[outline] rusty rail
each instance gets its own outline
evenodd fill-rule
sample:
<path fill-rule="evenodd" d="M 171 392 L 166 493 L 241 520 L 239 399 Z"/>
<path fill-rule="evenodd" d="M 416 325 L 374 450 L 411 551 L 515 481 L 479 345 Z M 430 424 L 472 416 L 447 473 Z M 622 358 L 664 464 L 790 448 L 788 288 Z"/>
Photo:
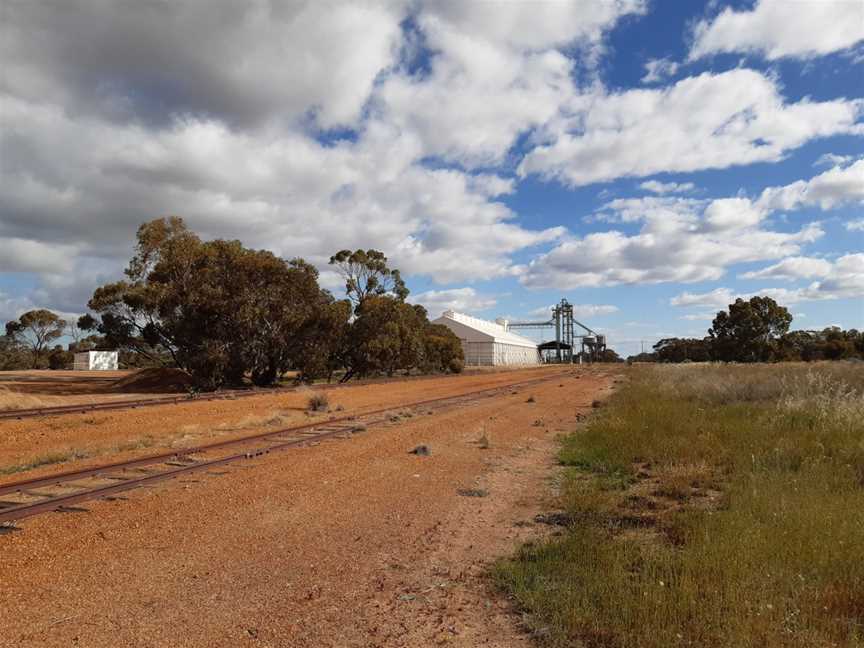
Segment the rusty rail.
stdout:
<path fill-rule="evenodd" d="M 495 396 L 505 391 L 526 387 L 561 378 L 562 374 L 557 372 L 550 376 L 498 386 L 481 390 L 398 405 L 350 416 L 310 423 L 145 457 L 12 482 L 0 485 L 0 523 L 12 522 L 43 513 L 60 510 L 71 505 L 105 497 L 151 484 L 274 452 L 301 446 L 352 433 L 361 425 L 366 427 L 388 422 L 387 414 L 394 411 L 421 407 L 434 410 Z M 209 458 L 195 459 L 194 455 L 202 455 L 225 449 L 233 449 L 230 454 Z M 74 489 L 71 493 L 53 493 L 35 492 L 36 488 L 49 489 Z M 13 501 L 3 497 L 26 497 L 37 501 Z M 88 485 L 78 483 L 87 480 L 112 483 L 95 483 Z M 139 475 L 129 473 L 136 470 Z"/>
<path fill-rule="evenodd" d="M 98 403 L 89 403 L 9 410 L 0 410 L 0 421 L 13 419 L 18 420 L 30 418 L 78 414 L 164 405 L 193 403 L 204 401 L 231 400 L 242 398 L 296 392 L 299 386 L 286 387 L 237 389 L 199 394 L 193 397 L 188 395 L 164 396 L 149 398 L 122 400 Z M 436 375 L 431 375 L 391 378 L 378 378 L 347 383 L 331 383 L 310 385 L 313 390 L 332 390 L 355 386 L 386 384 L 396 382 L 436 379 L 455 376 Z"/>

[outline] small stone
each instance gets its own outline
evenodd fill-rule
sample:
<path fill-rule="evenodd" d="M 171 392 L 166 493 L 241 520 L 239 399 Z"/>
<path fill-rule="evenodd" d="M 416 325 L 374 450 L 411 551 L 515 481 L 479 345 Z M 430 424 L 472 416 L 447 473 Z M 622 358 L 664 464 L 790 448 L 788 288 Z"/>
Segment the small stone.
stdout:
<path fill-rule="evenodd" d="M 425 445 L 418 445 L 408 453 L 414 454 L 418 456 L 427 456 L 431 455 L 431 451 L 429 447 Z"/>

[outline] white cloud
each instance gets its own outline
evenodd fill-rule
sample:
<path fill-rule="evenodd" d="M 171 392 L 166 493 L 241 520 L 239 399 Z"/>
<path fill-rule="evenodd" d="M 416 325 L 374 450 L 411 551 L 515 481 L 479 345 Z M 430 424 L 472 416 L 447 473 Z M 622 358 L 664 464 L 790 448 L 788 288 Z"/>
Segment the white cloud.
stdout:
<path fill-rule="evenodd" d="M 695 59 L 711 54 L 735 52 L 761 54 L 771 61 L 785 57 L 808 58 L 824 55 L 849 48 L 864 38 L 864 4 L 856 0 L 828 0 L 793 2 L 786 0 L 759 0 L 752 10 L 739 11 L 726 7 L 716 18 L 699 22 L 695 28 L 694 41 L 689 57 Z"/>
<path fill-rule="evenodd" d="M 700 294 L 694 293 L 684 292 L 674 297 L 670 300 L 670 304 L 674 306 L 720 307 L 725 307 L 729 304 L 734 302 L 735 298 L 734 294 L 729 288 L 718 288 L 709 292 Z"/>
<path fill-rule="evenodd" d="M 588 318 L 617 313 L 620 309 L 616 306 L 612 305 L 590 304 L 573 304 L 573 315 L 577 318 Z M 541 307 L 530 311 L 529 315 L 533 317 L 550 318 L 553 306 Z"/>
<path fill-rule="evenodd" d="M 863 133 L 864 127 L 856 122 L 864 106 L 863 101 L 842 99 L 820 102 L 804 99 L 796 103 L 785 103 L 775 80 L 754 70 L 736 69 L 718 74 L 707 73 L 684 79 L 667 88 L 631 90 L 610 94 L 598 89 L 573 101 L 570 117 L 549 127 L 548 141 L 529 152 L 517 168 L 521 176 L 535 174 L 574 186 L 632 176 L 644 176 L 661 172 L 684 172 L 779 160 L 789 151 L 812 139 L 845 133 Z"/>
<path fill-rule="evenodd" d="M 0 272 L 32 272 L 61 273 L 68 272 L 72 268 L 76 251 L 76 247 L 59 244 L 49 244 L 34 240 L 12 237 L 4 238 L 0 237 Z"/>
<path fill-rule="evenodd" d="M 480 294 L 473 288 L 469 287 L 439 290 L 432 290 L 410 295 L 408 301 L 425 307 L 431 319 L 435 319 L 446 310 L 468 313 L 486 310 L 495 306 L 497 302 L 494 297 Z"/>
<path fill-rule="evenodd" d="M 428 157 L 441 156 L 468 167 L 503 162 L 518 135 L 554 119 L 575 93 L 573 74 L 602 49 L 604 36 L 622 16 L 644 11 L 642 0 L 602 2 L 508 3 L 491 12 L 473 3 L 418 3 L 398 0 L 369 4 L 318 2 L 233 4 L 204 2 L 120 4 L 94 0 L 74 8 L 19 2 L 4 13 L 0 36 L 4 75 L 0 91 L 0 109 L 3 113 L 0 224 L 3 270 L 40 272 L 42 295 L 66 304 L 68 294 L 84 299 L 98 279 L 92 272 L 81 273 L 74 293 L 57 282 L 93 262 L 115 273 L 129 255 L 135 229 L 142 221 L 177 213 L 204 237 L 235 237 L 286 256 L 301 255 L 324 269 L 331 252 L 342 247 L 380 247 L 405 274 L 426 274 L 443 283 L 514 275 L 513 253 L 560 238 L 565 229 L 528 230 L 498 197 L 514 192 L 514 181 L 487 168 L 478 174 L 429 166 Z"/>
<path fill-rule="evenodd" d="M 381 71 L 395 63 L 401 38 L 400 22 L 407 17 L 410 4 L 399 0 L 377 3 L 303 2 L 271 2 L 242 3 L 195 0 L 161 3 L 117 3 L 110 0 L 91 0 L 85 3 L 12 3 L 4 6 L 0 47 L 6 91 L 25 100 L 61 104 L 74 114 L 94 114 L 117 121 L 168 124 L 177 116 L 217 119 L 233 125 L 248 126 L 299 120 L 311 113 L 324 128 L 355 123 Z"/>
<path fill-rule="evenodd" d="M 813 164 L 814 167 L 821 166 L 844 166 L 856 158 L 850 155 L 839 155 L 831 153 L 827 153 L 820 156 Z"/>
<path fill-rule="evenodd" d="M 425 5 L 417 20 L 426 45 L 433 52 L 428 75 L 392 75 L 382 85 L 375 105 L 383 118 L 419 138 L 426 152 L 469 167 L 501 163 L 519 134 L 544 125 L 557 117 L 560 110 L 576 93 L 572 79 L 576 63 L 560 51 L 561 47 L 577 48 L 582 54 L 599 46 L 605 33 L 622 15 L 642 11 L 642 1 L 618 0 L 614 2 L 588 3 L 575 1 L 534 3 L 518 2 L 497 3 L 492 12 L 487 4 L 471 2 L 435 2 Z"/>
<path fill-rule="evenodd" d="M 663 81 L 669 77 L 675 75 L 680 66 L 677 62 L 672 61 L 666 57 L 661 59 L 652 59 L 646 62 L 644 67 L 646 71 L 645 75 L 641 79 L 642 83 L 648 84 Z"/>
<path fill-rule="evenodd" d="M 303 256 L 322 267 L 334 250 L 346 247 L 381 247 L 407 273 L 429 274 L 441 282 L 505 276 L 515 272 L 510 253 L 559 237 L 563 228 L 530 231 L 513 222 L 516 214 L 493 197 L 511 189 L 510 181 L 488 174 L 478 177 L 452 170 L 426 168 L 416 163 L 423 150 L 415 139 L 385 125 L 371 121 L 356 142 L 344 141 L 327 147 L 299 134 L 287 133 L 277 138 L 233 131 L 218 122 L 189 120 L 177 123 L 173 128 L 152 132 L 135 125 L 121 126 L 95 119 L 72 119 L 58 108 L 1 97 L 6 127 L 0 143 L 7 152 L 25 140 L 27 167 L 10 162 L 3 168 L 0 235 L 6 241 L 38 235 L 58 255 L 38 255 L 46 261 L 41 270 L 64 270 L 51 264 L 67 263 L 63 246 L 75 246 L 79 255 L 128 257 L 135 228 L 143 221 L 166 214 L 180 214 L 205 236 L 235 237 L 286 256 Z M 61 146 L 65 156 L 52 154 Z"/>
<path fill-rule="evenodd" d="M 849 231 L 860 231 L 864 232 L 864 217 L 853 219 L 848 221 L 844 224 L 845 228 Z"/>
<path fill-rule="evenodd" d="M 646 197 L 612 201 L 603 207 L 605 220 L 642 223 L 640 231 L 632 236 L 615 230 L 566 238 L 550 251 L 534 259 L 525 269 L 521 281 L 528 287 L 554 287 L 569 289 L 585 286 L 606 286 L 622 284 L 706 281 L 720 279 L 730 265 L 751 261 L 779 259 L 797 254 L 803 245 L 819 239 L 824 233 L 816 222 L 804 226 L 796 232 L 773 231 L 764 227 L 763 220 L 768 212 L 758 208 L 747 198 L 720 199 L 711 201 L 666 197 Z"/>
<path fill-rule="evenodd" d="M 843 299 L 851 299 L 864 297 L 864 253 L 842 255 L 832 263 L 829 271 L 820 275 L 821 279 L 801 288 L 766 288 L 746 293 L 737 294 L 727 288 L 718 288 L 708 293 L 696 294 L 685 292 L 671 299 L 670 304 L 674 306 L 706 306 L 724 308 L 738 298 L 747 299 L 754 295 L 769 296 L 782 305 L 788 305 L 804 302 Z"/>
<path fill-rule="evenodd" d="M 650 192 L 661 195 L 669 193 L 687 193 L 695 190 L 695 186 L 692 182 L 678 183 L 671 182 L 669 183 L 663 183 L 655 180 L 651 180 L 640 183 L 639 187 Z"/>
<path fill-rule="evenodd" d="M 689 321 L 712 321 L 716 316 L 716 312 L 707 312 L 703 313 L 694 313 L 683 315 L 678 319 Z"/>
<path fill-rule="evenodd" d="M 0 292 L 0 326 L 4 325 L 6 321 L 12 321 L 18 318 L 23 313 L 39 307 L 33 301 L 26 297 L 13 297 L 1 291 Z M 5 333 L 5 330 L 0 330 L 0 334 Z"/>
<path fill-rule="evenodd" d="M 848 204 L 864 203 L 864 158 L 846 167 L 835 167 L 806 181 L 802 180 L 780 187 L 769 187 L 764 190 L 758 202 L 764 208 L 775 210 L 792 210 L 807 206 L 817 206 L 825 210 Z"/>
<path fill-rule="evenodd" d="M 791 257 L 757 271 L 753 271 L 742 274 L 741 277 L 747 279 L 774 279 L 793 280 L 824 277 L 830 276 L 834 265 L 828 260 L 810 257 Z"/>

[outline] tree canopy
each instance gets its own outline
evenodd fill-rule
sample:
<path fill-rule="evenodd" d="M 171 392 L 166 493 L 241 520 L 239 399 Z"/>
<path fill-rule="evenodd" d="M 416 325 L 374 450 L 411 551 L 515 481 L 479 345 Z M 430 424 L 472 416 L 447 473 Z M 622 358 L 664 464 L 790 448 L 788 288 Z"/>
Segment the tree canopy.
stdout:
<path fill-rule="evenodd" d="M 67 323 L 56 314 L 48 310 L 40 309 L 26 312 L 17 319 L 6 323 L 6 336 L 28 349 L 31 355 L 33 368 L 37 368 L 43 356 L 53 341 L 63 336 Z"/>
<path fill-rule="evenodd" d="M 88 307 L 100 317 L 84 316 L 79 321 L 80 328 L 99 332 L 107 344 L 186 370 L 200 389 L 215 389 L 223 385 L 237 385 L 247 378 L 257 385 L 273 385 L 289 370 L 298 371 L 300 380 L 328 377 L 344 369 L 343 380 L 380 373 L 391 375 L 398 370 L 460 371 L 463 360 L 460 342 L 452 332 L 431 326 L 422 307 L 405 303 L 408 292 L 398 270 L 390 268 L 383 253 L 374 250 L 340 251 L 329 260 L 345 279 L 346 299 L 338 300 L 318 285 L 318 270 L 302 259 L 284 260 L 267 251 L 247 249 L 238 241 L 202 240 L 177 217 L 159 219 L 143 224 L 137 232 L 135 251 L 125 271 L 126 279 L 96 288 Z"/>
<path fill-rule="evenodd" d="M 829 327 L 821 331 L 789 330 L 792 318 L 787 309 L 779 305 L 770 297 L 754 297 L 749 300 L 738 299 L 725 310 L 718 312 L 706 338 L 664 338 L 654 344 L 653 353 L 641 353 L 628 359 L 635 362 L 682 362 L 723 361 L 746 362 L 798 361 L 832 360 L 858 358 L 864 359 L 864 333 L 852 329 L 845 331 L 836 327 Z"/>
<path fill-rule="evenodd" d="M 788 310 L 769 297 L 754 296 L 748 302 L 740 298 L 728 306 L 728 311 L 719 311 L 707 333 L 712 341 L 713 355 L 717 360 L 749 362 L 762 362 L 771 360 L 776 350 L 776 340 L 787 332 L 792 321 L 792 317 Z"/>

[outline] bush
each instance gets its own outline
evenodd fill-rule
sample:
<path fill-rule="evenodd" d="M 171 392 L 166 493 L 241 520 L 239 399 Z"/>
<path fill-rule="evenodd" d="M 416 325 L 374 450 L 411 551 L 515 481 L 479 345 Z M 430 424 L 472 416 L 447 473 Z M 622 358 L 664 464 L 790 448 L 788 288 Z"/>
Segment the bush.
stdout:
<path fill-rule="evenodd" d="M 312 395 L 308 400 L 307 407 L 308 411 L 318 412 L 319 411 L 327 411 L 329 408 L 329 399 L 326 394 L 321 393 Z"/>

